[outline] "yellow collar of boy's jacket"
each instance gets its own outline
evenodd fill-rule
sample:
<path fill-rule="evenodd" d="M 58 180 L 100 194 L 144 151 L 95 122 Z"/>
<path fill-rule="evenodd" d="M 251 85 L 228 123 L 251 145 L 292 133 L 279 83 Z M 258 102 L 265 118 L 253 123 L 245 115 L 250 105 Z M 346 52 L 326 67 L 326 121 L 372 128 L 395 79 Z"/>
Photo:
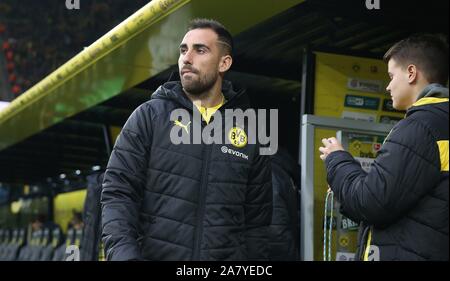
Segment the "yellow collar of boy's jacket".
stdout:
<path fill-rule="evenodd" d="M 415 102 L 412 106 L 420 106 L 424 105 L 440 103 L 444 102 L 448 102 L 449 100 L 448 98 L 444 98 L 428 97 L 424 97 Z"/>

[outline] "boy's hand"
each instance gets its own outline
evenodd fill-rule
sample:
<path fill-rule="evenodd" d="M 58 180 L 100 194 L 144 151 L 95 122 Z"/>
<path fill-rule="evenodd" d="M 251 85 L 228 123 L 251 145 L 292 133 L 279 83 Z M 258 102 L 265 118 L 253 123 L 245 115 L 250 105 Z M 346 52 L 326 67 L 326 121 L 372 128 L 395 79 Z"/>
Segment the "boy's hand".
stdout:
<path fill-rule="evenodd" d="M 322 143 L 324 144 L 324 147 L 319 147 L 319 151 L 323 154 L 320 155 L 320 158 L 324 161 L 329 154 L 335 151 L 344 151 L 343 147 L 342 146 L 338 140 L 334 137 L 326 139 L 327 138 L 322 139 Z"/>

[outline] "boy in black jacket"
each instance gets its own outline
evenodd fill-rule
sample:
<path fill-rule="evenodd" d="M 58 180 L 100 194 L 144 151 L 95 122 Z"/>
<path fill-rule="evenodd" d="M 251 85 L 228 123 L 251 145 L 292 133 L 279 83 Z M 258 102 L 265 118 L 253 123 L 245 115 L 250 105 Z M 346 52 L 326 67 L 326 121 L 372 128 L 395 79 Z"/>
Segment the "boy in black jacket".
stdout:
<path fill-rule="evenodd" d="M 394 45 L 384 56 L 391 80 L 387 88 L 392 97 L 394 109 L 407 110 L 405 118 L 396 125 L 389 134 L 369 172 L 365 173 L 358 162 L 347 152 L 335 138 L 322 139 L 324 147 L 319 148 L 326 165 L 328 182 L 341 204 L 341 212 L 355 221 L 363 222 L 356 259 L 371 260 L 448 260 L 449 252 L 448 229 L 449 231 L 448 212 L 449 193 L 448 189 L 449 153 L 448 129 L 449 117 L 448 89 L 443 86 L 447 84 L 448 74 L 448 44 L 439 37 L 428 35 L 418 35 L 403 40 Z"/>

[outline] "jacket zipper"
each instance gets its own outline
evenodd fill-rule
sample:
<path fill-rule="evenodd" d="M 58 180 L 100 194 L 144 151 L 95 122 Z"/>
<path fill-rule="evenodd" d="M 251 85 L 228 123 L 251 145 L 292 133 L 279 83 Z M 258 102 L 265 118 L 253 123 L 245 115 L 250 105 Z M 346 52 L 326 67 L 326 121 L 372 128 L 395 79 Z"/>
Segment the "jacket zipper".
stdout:
<path fill-rule="evenodd" d="M 209 160 L 213 145 L 206 145 L 206 156 L 204 160 L 202 175 L 202 180 L 199 195 L 199 206 L 197 218 L 196 233 L 194 240 L 194 245 L 193 260 L 199 260 L 200 256 L 201 240 L 203 232 L 203 225 L 205 213 L 205 208 L 206 194 L 208 179 L 207 181 L 209 166 Z"/>

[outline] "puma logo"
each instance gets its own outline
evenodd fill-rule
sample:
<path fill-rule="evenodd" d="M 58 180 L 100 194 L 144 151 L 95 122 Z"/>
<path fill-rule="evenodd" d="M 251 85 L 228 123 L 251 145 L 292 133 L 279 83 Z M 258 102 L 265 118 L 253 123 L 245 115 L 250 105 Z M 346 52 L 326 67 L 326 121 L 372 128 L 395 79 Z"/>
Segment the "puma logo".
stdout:
<path fill-rule="evenodd" d="M 174 123 L 175 125 L 180 127 L 183 128 L 189 135 L 189 129 L 188 125 L 189 126 L 191 122 L 190 120 L 186 125 L 182 124 L 179 120 L 175 120 Z"/>

